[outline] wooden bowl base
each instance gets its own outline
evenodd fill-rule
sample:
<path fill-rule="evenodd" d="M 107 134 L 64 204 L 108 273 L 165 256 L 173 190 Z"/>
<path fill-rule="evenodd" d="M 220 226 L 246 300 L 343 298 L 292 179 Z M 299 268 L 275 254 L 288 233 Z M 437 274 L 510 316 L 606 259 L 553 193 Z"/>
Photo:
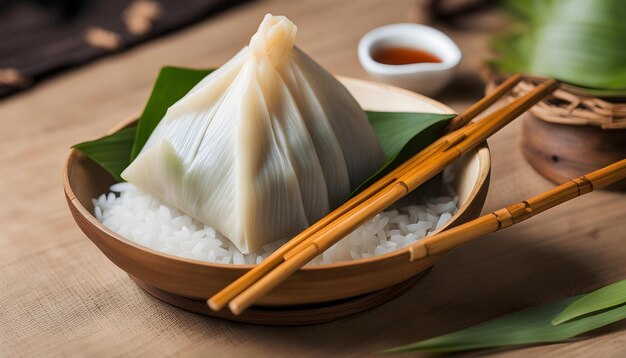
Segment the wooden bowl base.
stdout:
<path fill-rule="evenodd" d="M 130 276 L 136 283 L 140 287 L 153 296 L 165 302 L 182 309 L 196 313 L 218 318 L 254 324 L 280 326 L 291 326 L 320 324 L 370 309 L 398 297 L 415 286 L 418 282 L 429 270 L 429 268 L 410 279 L 385 289 L 359 296 L 336 301 L 306 305 L 273 307 L 253 306 L 237 317 L 226 308 L 218 312 L 210 310 L 204 300 L 196 300 L 173 294 L 149 285 L 135 277 Z"/>

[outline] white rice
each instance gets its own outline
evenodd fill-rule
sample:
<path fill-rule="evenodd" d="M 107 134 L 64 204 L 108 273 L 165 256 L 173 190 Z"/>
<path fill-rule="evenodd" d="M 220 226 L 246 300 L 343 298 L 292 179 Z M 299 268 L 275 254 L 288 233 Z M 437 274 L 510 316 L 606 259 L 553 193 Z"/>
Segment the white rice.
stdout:
<path fill-rule="evenodd" d="M 110 187 L 111 192 L 93 200 L 95 217 L 108 228 L 130 240 L 155 250 L 179 256 L 209 262 L 231 264 L 252 264 L 259 263 L 284 243 L 284 241 L 272 243 L 253 253 L 243 254 L 228 240 L 213 228 L 197 221 L 128 183 L 118 183 Z M 420 205 L 410 205 L 398 210 L 389 210 L 381 213 L 357 229 L 312 261 L 311 265 L 332 263 L 367 258 L 392 252 L 424 238 L 447 223 L 457 211 L 458 198 L 448 186 L 449 195 L 432 198 Z M 444 174 L 444 181 L 449 181 L 449 174 L 447 178 Z"/>

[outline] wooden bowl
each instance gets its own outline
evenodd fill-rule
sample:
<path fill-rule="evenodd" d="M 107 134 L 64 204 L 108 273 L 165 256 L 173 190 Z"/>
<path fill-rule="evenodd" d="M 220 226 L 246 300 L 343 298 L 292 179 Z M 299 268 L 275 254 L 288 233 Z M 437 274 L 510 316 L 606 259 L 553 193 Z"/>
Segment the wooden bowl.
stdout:
<path fill-rule="evenodd" d="M 206 299 L 250 269 L 250 265 L 215 264 L 183 258 L 149 249 L 120 236 L 99 223 L 93 215 L 92 199 L 109 190 L 114 181 L 111 176 L 91 160 L 76 150 L 71 150 L 64 166 L 64 190 L 70 210 L 77 224 L 89 239 L 116 265 L 128 273 L 140 286 L 159 298 L 181 308 L 213 316 L 254 323 L 286 325 L 316 323 L 329 320 L 367 309 L 397 296 L 411 287 L 419 274 L 431 267 L 441 255 L 410 262 L 408 249 L 402 249 L 385 255 L 359 260 L 308 267 L 301 269 L 241 316 L 234 316 L 225 309 L 214 313 L 203 303 Z M 488 146 L 484 143 L 455 163 L 456 178 L 453 185 L 459 196 L 460 210 L 443 229 L 471 220 L 480 214 L 488 189 L 490 169 L 490 158 Z M 450 108 L 429 98 L 399 88 L 356 79 L 339 78 L 364 108 L 372 110 L 453 113 Z M 117 126 L 113 132 L 133 123 L 133 118 Z"/>

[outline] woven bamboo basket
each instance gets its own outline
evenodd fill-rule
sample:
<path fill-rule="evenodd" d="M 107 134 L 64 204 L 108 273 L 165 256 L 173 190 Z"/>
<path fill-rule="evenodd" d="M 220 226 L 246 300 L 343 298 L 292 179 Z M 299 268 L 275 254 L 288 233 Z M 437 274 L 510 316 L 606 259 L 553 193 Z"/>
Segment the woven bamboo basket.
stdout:
<path fill-rule="evenodd" d="M 92 213 L 91 199 L 106 191 L 114 181 L 110 175 L 88 158 L 75 150 L 69 152 L 64 169 L 64 190 L 71 213 L 81 230 L 112 262 L 125 271 L 145 290 L 163 301 L 187 310 L 217 317 L 259 324 L 290 325 L 319 323 L 371 308 L 406 292 L 443 254 L 413 260 L 407 247 L 385 255 L 364 259 L 317 266 L 307 266 L 297 272 L 254 306 L 239 316 L 234 316 L 226 309 L 214 313 L 206 305 L 205 300 L 250 269 L 250 265 L 217 264 L 187 259 L 155 251 L 137 244 L 111 231 L 96 220 Z M 459 210 L 441 231 L 479 217 L 488 189 L 490 169 L 490 158 L 487 144 L 483 143 L 455 163 L 456 179 L 452 185 L 459 195 Z M 385 111 L 416 111 L 440 113 L 452 113 L 450 108 L 438 102 L 406 90 L 371 82 L 346 78 L 339 78 L 364 108 Z M 129 118 L 111 131 L 116 131 L 135 122 L 136 118 Z"/>
<path fill-rule="evenodd" d="M 560 88 L 533 107 L 523 121 L 520 146 L 524 157 L 535 170 L 554 183 L 560 183 L 600 168 L 626 157 L 626 99 L 603 99 L 589 95 L 581 88 L 562 83 Z M 538 78 L 526 77 L 511 93 L 506 99 L 510 101 L 535 87 L 538 82 Z M 485 69 L 482 74 L 488 94 L 504 79 L 490 69 Z M 622 182 L 608 187 L 613 190 L 626 190 L 626 184 Z"/>

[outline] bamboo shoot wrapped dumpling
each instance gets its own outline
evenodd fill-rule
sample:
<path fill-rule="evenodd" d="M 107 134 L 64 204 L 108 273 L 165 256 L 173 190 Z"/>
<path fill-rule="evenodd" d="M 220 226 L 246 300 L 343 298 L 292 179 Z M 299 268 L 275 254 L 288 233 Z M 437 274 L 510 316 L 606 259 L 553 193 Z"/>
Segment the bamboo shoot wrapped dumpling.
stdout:
<path fill-rule="evenodd" d="M 222 67 L 208 75 L 167 111 L 138 156 L 121 175 L 124 179 L 202 222 L 214 227 L 244 253 L 252 252 L 272 241 L 291 237 L 322 217 L 345 200 L 350 191 L 372 174 L 384 162 L 384 154 L 363 110 L 345 88 L 331 75 L 295 46 L 296 28 L 286 17 L 266 15 L 250 43 Z"/>

